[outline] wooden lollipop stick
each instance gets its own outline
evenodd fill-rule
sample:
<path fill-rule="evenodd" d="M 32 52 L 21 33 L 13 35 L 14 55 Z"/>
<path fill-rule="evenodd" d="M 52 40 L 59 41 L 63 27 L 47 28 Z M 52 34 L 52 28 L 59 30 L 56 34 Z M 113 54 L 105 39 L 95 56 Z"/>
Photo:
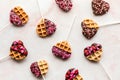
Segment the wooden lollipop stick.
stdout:
<path fill-rule="evenodd" d="M 0 59 L 0 63 L 10 58 L 10 56 L 6 56 L 1 58 Z"/>
<path fill-rule="evenodd" d="M 40 6 L 39 1 L 40 0 L 37 0 L 37 3 L 39 10 L 41 16 L 43 19 L 43 17 Z"/>
<path fill-rule="evenodd" d="M 10 26 L 10 23 L 6 24 L 1 30 L 0 28 L 0 32 L 4 30 L 4 29 L 8 27 L 9 24 Z"/>
<path fill-rule="evenodd" d="M 102 68 L 103 70 L 106 74 L 108 79 L 111 80 L 112 80 L 109 74 L 108 73 L 105 69 L 102 63 L 100 61 L 99 64 Z"/>
<path fill-rule="evenodd" d="M 74 18 L 70 27 L 67 38 L 66 37 L 66 42 L 70 36 L 70 34 L 72 30 L 74 22 L 75 22 L 76 16 L 74 16 Z"/>
<path fill-rule="evenodd" d="M 43 74 L 42 76 L 43 80 L 46 80 Z"/>
<path fill-rule="evenodd" d="M 105 27 L 109 26 L 116 25 L 120 24 L 120 21 L 116 22 L 115 22 L 107 24 L 102 25 L 99 27 Z"/>

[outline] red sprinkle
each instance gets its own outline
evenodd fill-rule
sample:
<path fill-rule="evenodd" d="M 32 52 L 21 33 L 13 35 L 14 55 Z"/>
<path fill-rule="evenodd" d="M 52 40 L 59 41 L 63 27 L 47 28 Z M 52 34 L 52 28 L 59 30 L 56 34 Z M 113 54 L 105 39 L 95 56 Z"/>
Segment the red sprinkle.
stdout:
<path fill-rule="evenodd" d="M 60 8 L 64 11 L 67 12 L 71 10 L 73 5 L 71 1 L 72 0 L 55 0 L 59 7 Z"/>
<path fill-rule="evenodd" d="M 98 51 L 102 48 L 101 44 L 93 43 L 92 45 L 85 48 L 84 51 L 84 55 L 87 56 L 88 56 L 96 52 L 97 51 Z"/>
<path fill-rule="evenodd" d="M 79 73 L 78 69 L 72 68 L 71 70 L 70 68 L 67 72 L 65 76 L 65 80 L 73 80 L 73 78 L 75 78 Z"/>
<path fill-rule="evenodd" d="M 15 41 L 13 42 L 11 48 L 10 46 L 10 50 L 15 51 L 21 53 L 21 55 L 23 55 L 27 56 L 28 55 L 28 51 L 27 50 L 24 46 L 23 42 L 20 40 Z"/>
<path fill-rule="evenodd" d="M 41 77 L 41 73 L 39 68 L 37 62 L 35 62 L 31 64 L 30 69 L 33 74 L 37 77 Z"/>

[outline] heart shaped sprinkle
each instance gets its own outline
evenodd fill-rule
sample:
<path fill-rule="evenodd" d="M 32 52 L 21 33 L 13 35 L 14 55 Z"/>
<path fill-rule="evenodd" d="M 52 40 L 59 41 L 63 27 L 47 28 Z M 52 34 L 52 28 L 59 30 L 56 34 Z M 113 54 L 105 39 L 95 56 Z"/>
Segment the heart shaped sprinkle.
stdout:
<path fill-rule="evenodd" d="M 59 6 L 59 8 L 66 12 L 70 11 L 71 10 L 73 5 L 71 1 L 72 0 L 55 0 L 57 5 Z"/>
<path fill-rule="evenodd" d="M 10 15 L 10 22 L 16 26 L 22 26 L 28 22 L 28 16 L 23 9 L 19 6 L 15 7 L 15 8 L 11 10 Z"/>
<path fill-rule="evenodd" d="M 65 78 L 65 80 L 83 80 L 83 79 L 79 74 L 79 73 L 78 69 L 72 68 L 73 69 L 69 69 L 66 73 Z"/>
<path fill-rule="evenodd" d="M 82 29 L 82 34 L 88 39 L 90 39 L 94 37 L 97 32 L 99 28 L 98 24 L 92 20 L 90 19 L 86 19 L 82 21 L 81 24 L 83 31 Z"/>
<path fill-rule="evenodd" d="M 42 75 L 45 75 L 48 71 L 48 63 L 44 60 L 42 60 L 38 62 L 33 62 L 30 67 L 31 72 L 37 77 L 42 77 Z"/>
<path fill-rule="evenodd" d="M 100 61 L 102 53 L 102 48 L 101 44 L 93 43 L 92 45 L 85 48 L 84 51 L 84 55 L 88 60 L 97 62 Z"/>
<path fill-rule="evenodd" d="M 11 46 L 10 49 L 10 54 L 11 58 L 15 59 L 16 60 L 21 60 L 27 57 L 28 53 L 28 52 L 23 43 L 21 40 L 16 40 L 18 41 L 14 41 Z"/>
<path fill-rule="evenodd" d="M 37 26 L 36 30 L 37 34 L 41 37 L 46 37 L 51 35 L 55 33 L 56 29 L 56 27 L 55 23 L 54 23 L 51 21 L 47 19 L 41 19 L 39 24 Z"/>
<path fill-rule="evenodd" d="M 93 14 L 98 15 L 103 15 L 107 13 L 109 11 L 110 7 L 109 3 L 103 0 L 93 0 L 92 3 Z"/>
<path fill-rule="evenodd" d="M 66 59 L 70 58 L 71 54 L 71 48 L 68 42 L 67 41 L 63 41 L 56 44 L 56 45 L 52 47 L 52 53 L 57 57 L 61 58 L 62 59 Z"/>

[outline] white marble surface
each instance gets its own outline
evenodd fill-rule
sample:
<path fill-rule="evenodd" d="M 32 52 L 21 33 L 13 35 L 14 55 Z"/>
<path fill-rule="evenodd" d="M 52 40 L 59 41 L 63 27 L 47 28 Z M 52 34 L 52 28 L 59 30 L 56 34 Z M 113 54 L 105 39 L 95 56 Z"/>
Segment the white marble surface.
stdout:
<path fill-rule="evenodd" d="M 103 51 L 102 60 L 99 62 L 102 64 L 112 80 L 120 80 L 120 35 L 119 37 L 120 31 L 120 25 L 110 26 L 104 28 L 100 28 L 98 32 L 95 37 L 91 40 L 86 40 L 83 36 L 81 32 L 82 31 L 80 23 L 85 18 L 90 18 L 95 20 L 100 25 L 101 25 L 117 21 L 120 21 L 120 13 L 119 6 L 120 0 L 105 0 L 109 2 L 111 7 L 109 12 L 105 15 L 103 16 L 97 17 L 92 14 L 91 5 L 91 0 L 72 0 L 74 5 L 72 10 L 68 13 L 65 13 L 61 11 L 55 3 L 55 0 L 39 0 L 39 3 L 41 7 L 42 15 L 46 18 L 50 19 L 51 20 L 57 24 L 57 29 L 56 33 L 52 36 L 44 39 L 38 37 L 35 31 L 36 26 L 41 16 L 39 10 L 37 3 L 36 5 L 36 0 L 0 0 L 0 30 L 1 28 L 0 35 L 0 57 L 3 57 L 9 55 L 9 49 L 12 42 L 19 39 L 23 41 L 29 52 L 29 54 L 27 58 L 23 61 L 18 63 L 13 60 L 9 59 L 5 60 L 4 62 L 0 63 L 0 80 L 37 80 L 33 75 L 30 71 L 29 67 L 32 62 L 37 61 L 43 59 L 47 60 L 49 64 L 49 70 L 46 76 L 46 80 L 65 80 L 64 78 L 66 71 L 70 68 L 74 67 L 79 69 L 81 75 L 83 76 L 84 80 L 109 80 L 106 74 L 103 69 L 100 65 L 99 63 L 92 63 L 85 59 L 84 55 L 83 54 L 83 49 L 87 46 L 91 45 L 93 42 L 97 42 L 102 44 L 104 53 Z M 73 53 L 72 54 L 71 58 L 65 61 L 59 59 L 53 56 L 51 50 L 52 46 L 56 43 L 60 41 L 65 40 L 68 34 L 70 26 L 73 20 L 74 15 L 78 16 L 77 17 L 74 23 L 73 28 L 68 39 L 69 43 L 71 44 Z M 9 12 L 14 6 L 18 6 L 19 5 L 25 9 L 25 10 L 28 14 L 30 18 L 29 22 L 24 27 L 18 28 L 15 27 L 9 23 Z M 7 24 L 7 28 L 4 28 L 6 24 Z M 43 80 L 41 79 L 37 79 L 39 80 Z"/>

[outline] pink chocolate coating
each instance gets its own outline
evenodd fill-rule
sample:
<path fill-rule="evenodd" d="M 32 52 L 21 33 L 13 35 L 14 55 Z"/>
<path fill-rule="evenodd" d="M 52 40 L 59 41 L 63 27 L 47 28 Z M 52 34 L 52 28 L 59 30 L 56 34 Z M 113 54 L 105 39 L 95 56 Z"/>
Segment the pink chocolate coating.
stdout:
<path fill-rule="evenodd" d="M 52 35 L 56 30 L 56 25 L 51 21 L 47 19 L 45 19 L 45 22 L 47 33 L 48 36 Z"/>
<path fill-rule="evenodd" d="M 27 56 L 28 55 L 28 51 L 27 50 L 24 46 L 23 42 L 20 40 L 16 40 L 18 41 L 14 41 L 11 46 L 10 49 L 11 51 L 15 51 L 21 53 L 19 54 L 23 55 Z"/>
<path fill-rule="evenodd" d="M 39 68 L 37 62 L 35 62 L 31 64 L 30 69 L 33 74 L 37 77 L 41 77 L 41 73 Z"/>
<path fill-rule="evenodd" d="M 11 9 L 10 16 L 10 22 L 15 25 L 18 26 L 22 26 L 23 24 L 22 25 L 22 21 L 19 16 L 20 15 L 18 15 L 12 10 Z"/>
<path fill-rule="evenodd" d="M 101 50 L 102 48 L 101 44 L 93 43 L 92 45 L 85 48 L 84 51 L 84 55 L 87 56 L 88 56 L 96 52 L 97 51 Z"/>
<path fill-rule="evenodd" d="M 67 12 L 71 10 L 73 5 L 71 1 L 72 0 L 55 0 L 58 5 L 63 11 Z"/>
<path fill-rule="evenodd" d="M 78 69 L 72 68 L 71 70 L 70 68 L 67 72 L 65 76 L 65 80 L 73 80 L 73 78 L 75 78 L 79 73 Z"/>
<path fill-rule="evenodd" d="M 62 59 L 66 59 L 70 58 L 71 54 L 71 53 L 68 52 L 58 48 L 59 47 L 53 46 L 52 49 L 52 53 L 56 56 Z"/>

